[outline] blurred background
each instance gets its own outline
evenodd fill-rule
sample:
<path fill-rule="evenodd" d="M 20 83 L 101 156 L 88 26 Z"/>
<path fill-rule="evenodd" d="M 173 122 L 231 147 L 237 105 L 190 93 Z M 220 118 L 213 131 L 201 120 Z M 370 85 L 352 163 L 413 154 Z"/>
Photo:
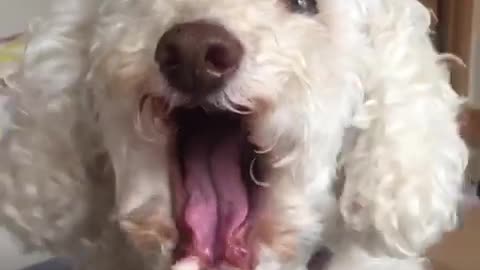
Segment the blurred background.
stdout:
<path fill-rule="evenodd" d="M 17 33 L 24 30 L 29 20 L 30 20 L 34 17 L 44 14 L 48 10 L 51 0 L 0 0 L 0 37 L 4 37 L 11 34 Z"/>
<path fill-rule="evenodd" d="M 24 31 L 28 23 L 28 21 L 35 17 L 46 13 L 51 2 L 51 0 L 0 0 L 0 38 L 9 36 Z M 20 245 L 17 244 L 15 239 L 0 227 L 0 269 L 5 270 L 18 270 L 45 259 L 48 257 L 44 254 L 21 255 Z"/>

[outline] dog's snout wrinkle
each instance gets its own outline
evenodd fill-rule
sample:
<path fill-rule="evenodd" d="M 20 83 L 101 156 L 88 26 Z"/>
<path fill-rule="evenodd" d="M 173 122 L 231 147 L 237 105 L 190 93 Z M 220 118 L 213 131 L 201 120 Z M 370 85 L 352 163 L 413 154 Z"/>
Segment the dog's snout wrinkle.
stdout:
<path fill-rule="evenodd" d="M 236 72 L 241 62 L 244 52 L 242 45 L 237 38 L 220 25 L 200 21 L 175 25 L 162 36 L 158 44 L 155 55 L 155 59 L 159 67 L 160 71 L 165 77 L 171 86 L 177 90 L 194 97 L 204 97 L 222 88 L 225 84 Z"/>

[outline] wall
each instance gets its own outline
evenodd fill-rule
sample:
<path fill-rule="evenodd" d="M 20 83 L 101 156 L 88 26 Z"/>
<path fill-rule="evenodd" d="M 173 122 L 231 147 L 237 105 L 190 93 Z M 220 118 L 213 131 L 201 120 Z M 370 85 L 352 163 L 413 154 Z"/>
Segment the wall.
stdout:
<path fill-rule="evenodd" d="M 480 108 L 480 2 L 477 1 L 473 11 L 474 16 L 473 33 L 472 60 L 471 67 L 471 73 L 470 75 L 472 88 L 470 92 L 470 96 L 472 101 L 476 108 Z"/>
<path fill-rule="evenodd" d="M 41 14 L 45 14 L 48 9 L 49 5 L 52 0 L 0 0 L 0 36 L 3 36 L 23 31 L 27 25 L 29 20 Z"/>

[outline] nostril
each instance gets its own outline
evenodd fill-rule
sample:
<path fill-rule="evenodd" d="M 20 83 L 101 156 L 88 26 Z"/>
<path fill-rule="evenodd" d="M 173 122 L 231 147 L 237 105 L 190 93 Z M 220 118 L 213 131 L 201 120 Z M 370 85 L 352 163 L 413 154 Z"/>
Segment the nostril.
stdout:
<path fill-rule="evenodd" d="M 230 72 L 235 71 L 238 67 L 240 61 L 241 49 L 234 46 L 230 46 L 223 44 L 211 44 L 208 48 L 204 59 L 208 72 L 213 73 L 220 76 L 225 75 Z"/>
<path fill-rule="evenodd" d="M 206 64 L 209 71 L 222 74 L 226 72 L 237 64 L 232 60 L 230 55 L 228 49 L 221 45 L 217 44 L 209 47 L 206 53 L 204 60 Z"/>
<path fill-rule="evenodd" d="M 168 44 L 162 49 L 158 52 L 157 56 L 157 60 L 162 68 L 167 69 L 173 69 L 178 68 L 181 64 L 181 55 L 179 50 L 176 46 L 172 44 Z"/>

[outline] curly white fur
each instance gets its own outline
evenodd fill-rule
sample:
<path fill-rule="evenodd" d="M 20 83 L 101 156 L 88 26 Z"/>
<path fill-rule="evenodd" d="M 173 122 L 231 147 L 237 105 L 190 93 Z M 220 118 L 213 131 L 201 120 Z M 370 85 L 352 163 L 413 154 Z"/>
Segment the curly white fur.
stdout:
<path fill-rule="evenodd" d="M 369 57 L 365 76 L 362 81 L 366 94 L 364 114 L 359 117 L 367 122 L 368 128 L 358 127 L 362 130 L 352 151 L 346 154 L 346 185 L 341 200 L 341 210 L 346 222 L 356 230 L 374 232 L 378 239 L 373 243 L 369 240 L 372 249 L 387 250 L 390 254 L 399 256 L 416 256 L 439 239 L 444 231 L 454 229 L 456 222 L 456 206 L 461 194 L 464 167 L 467 161 L 465 145 L 458 136 L 456 120 L 459 102 L 449 84 L 445 61 L 433 50 L 429 36 L 430 13 L 415 1 L 393 1 L 384 4 L 379 11 L 369 12 L 369 42 L 373 50 L 363 56 Z"/>
<path fill-rule="evenodd" d="M 319 14 L 312 16 L 290 13 L 279 0 L 61 0 L 56 4 L 51 17 L 33 24 L 22 68 L 7 80 L 16 108 L 8 134 L 1 143 L 0 166 L 0 219 L 28 245 L 72 256 L 87 252 L 78 262 L 85 269 L 169 269 L 169 258 L 176 239 L 166 235 L 161 240 L 162 247 L 154 257 L 143 257 L 124 237 L 124 232 L 136 227 L 127 216 L 153 199 L 161 207 L 154 213 L 162 218 L 165 228 L 174 229 L 169 188 L 169 130 L 161 125 L 153 138 L 138 132 L 138 99 L 147 92 L 167 99 L 169 107 L 181 106 L 188 98 L 169 88 L 154 64 L 153 54 L 158 40 L 173 24 L 206 18 L 223 25 L 245 45 L 245 59 L 235 79 L 220 93 L 211 97 L 209 102 L 219 108 L 231 110 L 239 104 L 247 109 L 251 141 L 258 146 L 271 166 L 267 181 L 271 183 L 269 211 L 273 224 L 273 241 L 259 242 L 257 270 L 304 269 L 309 258 L 319 246 L 328 245 L 336 252 L 330 270 L 362 269 L 423 269 L 422 257 L 425 250 L 456 225 L 456 209 L 460 196 L 467 151 L 457 132 L 456 118 L 460 101 L 449 84 L 449 75 L 442 58 L 433 48 L 429 38 L 430 14 L 417 0 L 317 0 Z M 337 201 L 333 189 L 338 180 L 346 183 Z M 344 142 L 347 137 L 354 137 L 351 147 Z M 339 169 L 345 171 L 345 179 L 336 176 Z M 176 269 L 196 268 L 187 264 Z"/>

